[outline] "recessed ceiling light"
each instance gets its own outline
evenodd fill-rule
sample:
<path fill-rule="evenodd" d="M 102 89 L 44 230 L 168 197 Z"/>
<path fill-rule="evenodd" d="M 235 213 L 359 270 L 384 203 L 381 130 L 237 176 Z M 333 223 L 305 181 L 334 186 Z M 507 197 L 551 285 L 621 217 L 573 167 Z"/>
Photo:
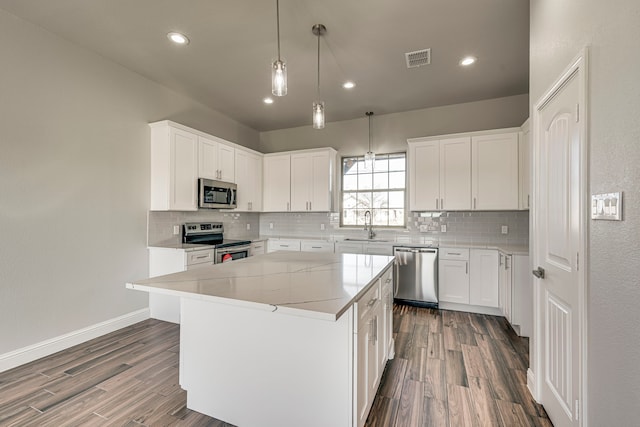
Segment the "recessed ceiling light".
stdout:
<path fill-rule="evenodd" d="M 188 44 L 189 42 L 189 38 L 184 35 L 180 33 L 176 32 L 171 32 L 167 34 L 167 37 L 173 42 L 177 44 L 184 45 Z"/>
<path fill-rule="evenodd" d="M 343 88 L 347 89 L 351 89 L 355 87 L 356 86 L 354 82 L 352 81 L 345 81 L 347 82 L 343 83 Z"/>
<path fill-rule="evenodd" d="M 273 104 L 274 100 L 272 98 L 268 97 L 267 97 L 263 99 L 263 102 L 266 104 Z"/>
<path fill-rule="evenodd" d="M 468 66 L 474 64 L 476 61 L 478 59 L 472 56 L 466 56 L 468 57 L 464 57 L 460 62 L 460 65 L 463 66 Z"/>

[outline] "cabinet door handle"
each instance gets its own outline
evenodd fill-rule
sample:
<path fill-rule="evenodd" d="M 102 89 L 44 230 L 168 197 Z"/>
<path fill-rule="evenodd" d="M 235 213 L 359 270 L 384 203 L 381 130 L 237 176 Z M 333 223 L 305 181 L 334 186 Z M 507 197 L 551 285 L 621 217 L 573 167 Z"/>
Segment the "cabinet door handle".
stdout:
<path fill-rule="evenodd" d="M 440 209 L 439 208 L 439 200 L 440 199 L 436 198 L 436 210 Z"/>
<path fill-rule="evenodd" d="M 444 209 L 444 200 L 443 198 L 439 199 L 441 200 L 441 204 L 439 205 L 441 205 L 441 209 Z"/>
<path fill-rule="evenodd" d="M 468 265 L 469 267 L 468 263 L 469 264 L 467 260 L 466 265 L 465 275 L 466 274 L 468 274 Z"/>
<path fill-rule="evenodd" d="M 309 210 L 312 210 L 312 203 L 313 202 L 309 201 Z"/>
<path fill-rule="evenodd" d="M 290 204 L 291 203 L 287 202 L 287 211 L 291 210 L 290 209 Z"/>
<path fill-rule="evenodd" d="M 527 207 L 530 207 L 530 195 L 527 195 Z"/>
<path fill-rule="evenodd" d="M 367 307 L 370 307 L 374 305 L 377 300 L 377 298 L 375 298 L 371 299 L 367 304 Z"/>
<path fill-rule="evenodd" d="M 473 201 L 473 209 L 476 209 L 476 199 L 474 196 Z"/>

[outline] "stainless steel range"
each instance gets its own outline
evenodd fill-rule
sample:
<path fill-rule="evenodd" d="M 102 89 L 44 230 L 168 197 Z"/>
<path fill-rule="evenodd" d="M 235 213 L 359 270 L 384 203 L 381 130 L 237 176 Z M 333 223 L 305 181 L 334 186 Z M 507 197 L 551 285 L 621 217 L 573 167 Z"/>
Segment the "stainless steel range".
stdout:
<path fill-rule="evenodd" d="M 251 241 L 245 240 L 238 240 L 224 239 L 223 232 L 224 232 L 223 223 L 219 222 L 207 222 L 203 223 L 185 223 L 183 226 L 183 243 L 188 244 L 200 244 L 213 246 L 214 250 L 214 263 L 216 264 L 248 257 L 250 248 Z"/>

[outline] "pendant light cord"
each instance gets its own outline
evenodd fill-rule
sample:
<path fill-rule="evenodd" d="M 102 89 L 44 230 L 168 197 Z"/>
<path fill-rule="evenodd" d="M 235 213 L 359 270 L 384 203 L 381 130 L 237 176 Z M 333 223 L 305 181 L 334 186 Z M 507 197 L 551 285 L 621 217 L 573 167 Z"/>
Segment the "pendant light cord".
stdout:
<path fill-rule="evenodd" d="M 367 115 L 368 119 L 369 137 L 369 148 L 368 152 L 371 152 L 371 116 L 375 113 L 371 112 L 366 112 L 365 114 Z"/>
<path fill-rule="evenodd" d="M 317 37 L 317 93 L 318 99 L 320 96 L 320 32 Z"/>
<path fill-rule="evenodd" d="M 281 60 L 280 47 L 280 38 L 279 19 L 279 0 L 276 0 L 277 18 L 277 42 L 278 58 L 279 62 Z"/>

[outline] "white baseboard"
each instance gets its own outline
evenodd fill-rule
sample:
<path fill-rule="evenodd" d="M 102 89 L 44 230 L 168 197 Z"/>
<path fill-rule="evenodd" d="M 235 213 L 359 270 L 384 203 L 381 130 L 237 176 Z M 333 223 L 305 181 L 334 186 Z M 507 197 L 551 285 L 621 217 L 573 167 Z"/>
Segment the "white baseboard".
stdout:
<path fill-rule="evenodd" d="M 148 307 L 140 310 L 133 312 L 59 336 L 25 347 L 0 355 L 0 372 L 2 372 L 52 354 L 65 349 L 134 324 L 149 318 L 150 316 Z"/>
<path fill-rule="evenodd" d="M 537 394 L 535 379 L 535 377 L 533 372 L 530 367 L 527 371 L 527 387 L 529 390 L 533 398 L 537 401 L 539 400 Z"/>
<path fill-rule="evenodd" d="M 442 302 L 442 301 L 438 303 L 438 308 L 446 310 L 450 310 L 468 312 L 482 314 L 497 316 L 502 316 L 502 312 L 499 308 L 479 306 L 463 304 L 447 302 Z"/>

